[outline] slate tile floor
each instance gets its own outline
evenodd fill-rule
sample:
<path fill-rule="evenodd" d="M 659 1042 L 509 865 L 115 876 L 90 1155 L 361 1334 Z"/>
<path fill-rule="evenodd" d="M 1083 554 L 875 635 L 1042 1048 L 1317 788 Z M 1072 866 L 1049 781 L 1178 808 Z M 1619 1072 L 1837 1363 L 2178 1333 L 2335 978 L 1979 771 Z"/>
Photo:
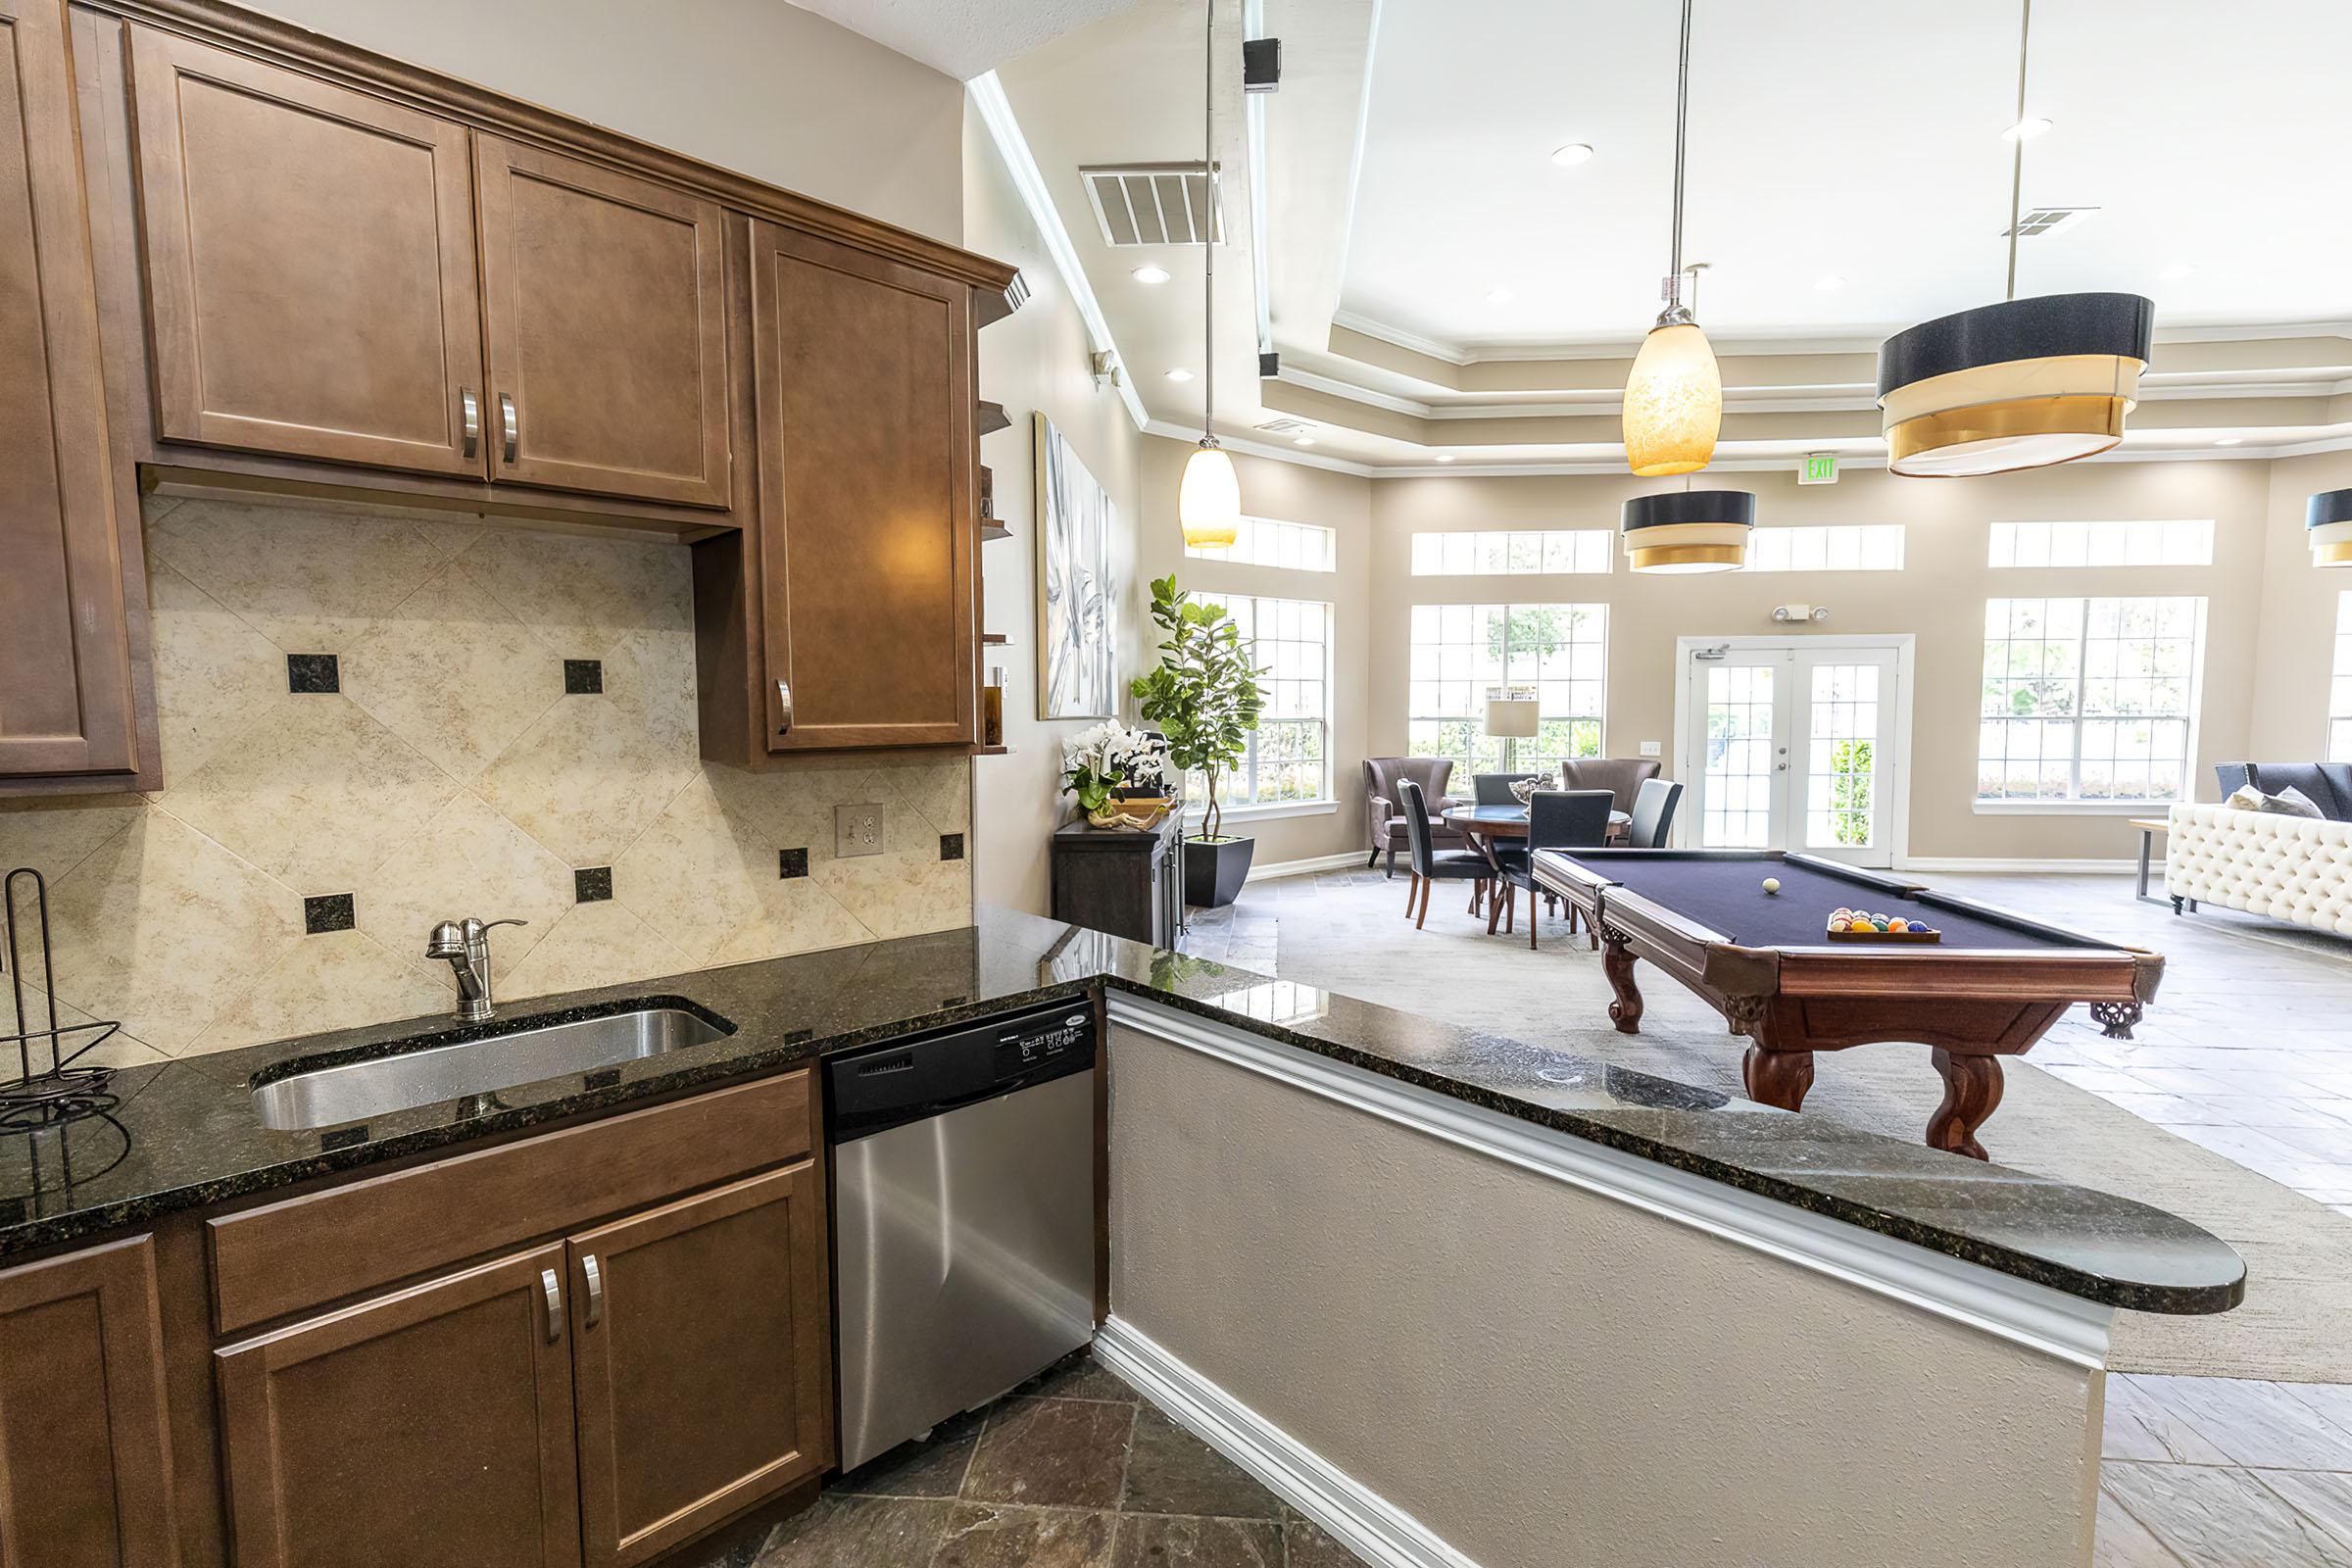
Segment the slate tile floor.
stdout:
<path fill-rule="evenodd" d="M 1354 1568 L 1357 1558 L 1082 1352 L 985 1409 L 943 1424 L 926 1443 L 905 1445 L 828 1487 L 813 1507 L 779 1526 L 757 1552 L 728 1562 L 759 1568 Z"/>

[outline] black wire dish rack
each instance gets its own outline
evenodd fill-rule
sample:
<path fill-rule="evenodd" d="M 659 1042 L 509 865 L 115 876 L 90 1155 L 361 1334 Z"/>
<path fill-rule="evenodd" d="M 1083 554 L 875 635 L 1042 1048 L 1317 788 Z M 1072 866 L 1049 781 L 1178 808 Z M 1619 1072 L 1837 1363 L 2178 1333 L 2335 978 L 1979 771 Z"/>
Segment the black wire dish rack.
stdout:
<path fill-rule="evenodd" d="M 119 1021 L 60 1024 L 45 879 L 35 867 L 19 867 L 0 879 L 0 925 L 5 925 L 5 959 L 17 1032 L 0 1038 L 0 1075 L 15 1067 L 14 1077 L 0 1077 L 0 1136 L 41 1132 L 94 1116 L 107 1117 L 121 1102 L 113 1088 L 115 1068 L 82 1060 L 119 1031 Z M 39 994 L 45 1004 L 47 1026 L 37 1028 L 28 1012 L 23 944 L 21 882 L 29 882 L 40 962 Z"/>

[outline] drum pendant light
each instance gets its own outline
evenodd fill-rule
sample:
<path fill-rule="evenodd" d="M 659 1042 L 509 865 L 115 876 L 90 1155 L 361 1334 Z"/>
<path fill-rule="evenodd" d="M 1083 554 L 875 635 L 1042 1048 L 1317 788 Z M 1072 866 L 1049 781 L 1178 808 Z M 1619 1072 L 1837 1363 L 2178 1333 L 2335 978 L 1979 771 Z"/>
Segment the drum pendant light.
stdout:
<path fill-rule="evenodd" d="M 1892 473 L 1917 476 L 1968 476 L 2056 465 L 2109 450 L 2120 442 L 2150 351 L 2154 307 L 2145 297 L 2121 293 L 2082 293 L 2015 298 L 2025 135 L 2012 136 L 2012 188 L 2005 302 L 1927 321 L 1887 339 L 1879 353 L 1878 395 Z M 2024 123 L 2032 0 L 2023 0 L 2016 123 Z"/>
<path fill-rule="evenodd" d="M 1745 564 L 1747 543 L 1754 525 L 1755 498 L 1752 493 L 1734 490 L 1689 490 L 1631 498 L 1623 505 L 1622 531 L 1625 550 L 1633 571 L 1656 574 L 1691 574 L 1739 570 Z"/>
<path fill-rule="evenodd" d="M 2307 503 L 2307 538 L 2315 567 L 2352 567 L 2352 488 L 2312 494 Z"/>
<path fill-rule="evenodd" d="M 1189 457 L 1180 484 L 1179 518 L 1187 548 L 1230 548 L 1237 540 L 1241 509 L 1237 472 L 1229 455 L 1223 451 L 1213 429 L 1214 370 L 1214 303 L 1213 265 L 1216 230 L 1218 169 L 1214 158 L 1213 125 L 1214 0 L 1205 0 L 1203 207 L 1202 238 L 1205 281 L 1203 384 L 1204 394 L 1203 434 L 1195 452 Z"/>
<path fill-rule="evenodd" d="M 1635 359 L 1623 399 L 1622 425 L 1629 466 L 1635 474 L 1653 477 L 1690 473 L 1705 466 L 1711 458 L 1722 424 L 1721 373 L 1710 344 L 1680 297 L 1685 270 L 1682 256 L 1686 150 L 1692 0 L 1683 0 L 1680 41 L 1670 272 L 1661 285 L 1665 306 Z"/>

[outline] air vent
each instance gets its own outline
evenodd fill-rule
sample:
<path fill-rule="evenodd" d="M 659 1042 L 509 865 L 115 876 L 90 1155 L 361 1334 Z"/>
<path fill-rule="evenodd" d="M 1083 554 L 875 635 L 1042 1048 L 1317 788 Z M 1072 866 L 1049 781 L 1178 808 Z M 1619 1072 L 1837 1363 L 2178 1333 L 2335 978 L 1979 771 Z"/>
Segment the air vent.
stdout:
<path fill-rule="evenodd" d="M 1271 435 L 1295 435 L 1314 429 L 1312 422 L 1291 416 L 1279 416 L 1254 426 L 1256 431 Z"/>
<path fill-rule="evenodd" d="M 1115 248 L 1201 244 L 1202 230 L 1213 219 L 1217 243 L 1226 239 L 1221 207 L 1212 194 L 1204 164 L 1185 163 L 1082 168 L 1080 172 L 1105 242 Z"/>
<path fill-rule="evenodd" d="M 2056 234 L 2077 226 L 2101 209 L 2094 206 L 2037 208 L 2025 213 L 2017 221 L 2015 230 L 2020 239 Z M 1998 233 L 2006 238 L 2011 231 L 2007 226 Z"/>

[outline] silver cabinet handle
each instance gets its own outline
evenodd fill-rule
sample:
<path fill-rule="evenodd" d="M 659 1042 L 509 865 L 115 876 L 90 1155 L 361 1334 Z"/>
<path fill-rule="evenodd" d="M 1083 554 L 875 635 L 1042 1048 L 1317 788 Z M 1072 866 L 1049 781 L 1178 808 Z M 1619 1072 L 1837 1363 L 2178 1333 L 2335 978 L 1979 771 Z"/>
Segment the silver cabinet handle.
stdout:
<path fill-rule="evenodd" d="M 603 1314 L 605 1292 L 599 1260 L 591 1253 L 583 1256 L 582 1267 L 587 1293 L 585 1326 L 592 1329 L 600 1323 Z"/>
<path fill-rule="evenodd" d="M 516 461 L 518 453 L 518 423 L 514 400 L 510 394 L 502 393 L 499 396 L 504 461 L 512 465 Z"/>
<path fill-rule="evenodd" d="M 560 1278 L 553 1268 L 541 1270 L 541 1282 L 547 1310 L 547 1337 L 550 1344 L 561 1339 L 563 1315 Z"/>
<path fill-rule="evenodd" d="M 462 451 L 464 457 L 470 460 L 478 456 L 480 432 L 480 404 L 472 388 L 461 388 L 461 404 L 463 442 Z"/>
<path fill-rule="evenodd" d="M 782 721 L 777 732 L 780 735 L 790 732 L 795 720 L 795 709 L 791 683 L 779 680 L 777 686 Z"/>

